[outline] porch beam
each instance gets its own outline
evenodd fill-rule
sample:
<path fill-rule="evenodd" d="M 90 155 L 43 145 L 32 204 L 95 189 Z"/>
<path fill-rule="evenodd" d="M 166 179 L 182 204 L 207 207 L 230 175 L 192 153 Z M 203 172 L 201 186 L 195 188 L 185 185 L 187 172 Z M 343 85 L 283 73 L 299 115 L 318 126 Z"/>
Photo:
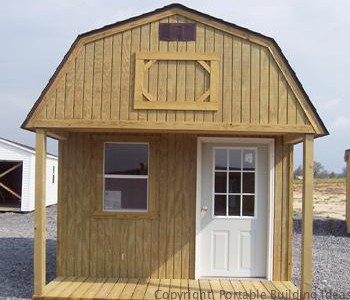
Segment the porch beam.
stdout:
<path fill-rule="evenodd" d="M 40 129 L 36 131 L 36 142 L 35 165 L 35 204 L 34 227 L 34 295 L 39 296 L 43 293 L 46 282 L 46 207 L 45 203 L 46 195 L 45 196 L 46 188 L 46 132 Z"/>
<path fill-rule="evenodd" d="M 302 210 L 302 238 L 301 261 L 301 292 L 303 298 L 311 298 L 312 286 L 312 250 L 313 228 L 313 152 L 314 136 L 311 134 L 305 134 L 303 144 L 303 187 Z"/>

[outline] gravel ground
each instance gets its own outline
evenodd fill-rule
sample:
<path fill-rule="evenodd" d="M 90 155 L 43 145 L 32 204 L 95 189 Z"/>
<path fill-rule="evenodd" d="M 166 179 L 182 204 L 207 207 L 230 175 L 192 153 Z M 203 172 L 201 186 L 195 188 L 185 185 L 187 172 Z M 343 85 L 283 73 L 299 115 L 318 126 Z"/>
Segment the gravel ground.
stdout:
<path fill-rule="evenodd" d="M 33 277 L 33 264 L 32 260 L 33 254 L 33 213 L 24 214 L 10 213 L 2 213 L 0 216 L 0 299 L 30 299 L 32 294 L 33 287 L 32 283 Z M 346 232 L 346 226 L 344 221 L 332 219 L 316 219 L 314 222 L 314 260 L 313 289 L 316 294 L 316 299 L 346 299 L 350 299 L 350 294 L 343 298 L 344 293 L 350 293 L 350 236 Z M 52 280 L 55 276 L 56 219 L 56 207 L 52 206 L 47 209 L 47 277 L 48 281 Z M 293 273 L 293 280 L 297 285 L 299 281 L 299 277 L 301 238 L 301 225 L 300 218 L 296 217 L 294 224 Z M 325 292 L 333 291 L 333 297 L 331 298 Z"/>

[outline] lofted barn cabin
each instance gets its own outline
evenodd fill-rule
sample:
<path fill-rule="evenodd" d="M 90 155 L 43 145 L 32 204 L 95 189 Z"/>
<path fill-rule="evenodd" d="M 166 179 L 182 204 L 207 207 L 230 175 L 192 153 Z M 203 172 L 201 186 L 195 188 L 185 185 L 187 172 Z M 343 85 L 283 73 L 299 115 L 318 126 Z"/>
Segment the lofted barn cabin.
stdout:
<path fill-rule="evenodd" d="M 208 292 L 207 296 L 217 298 L 221 291 L 263 294 L 269 298 L 279 291 L 306 298 L 312 287 L 313 139 L 329 134 L 287 60 L 273 39 L 178 4 L 173 4 L 154 11 L 89 32 L 78 36 L 24 122 L 23 128 L 36 132 L 36 182 L 34 299 L 166 299 L 169 292 Z M 57 249 L 57 278 L 47 285 L 45 274 L 45 157 L 47 136 L 59 141 L 59 171 Z M 303 142 L 304 160 L 301 285 L 299 289 L 291 282 L 292 266 L 292 216 L 293 146 Z"/>

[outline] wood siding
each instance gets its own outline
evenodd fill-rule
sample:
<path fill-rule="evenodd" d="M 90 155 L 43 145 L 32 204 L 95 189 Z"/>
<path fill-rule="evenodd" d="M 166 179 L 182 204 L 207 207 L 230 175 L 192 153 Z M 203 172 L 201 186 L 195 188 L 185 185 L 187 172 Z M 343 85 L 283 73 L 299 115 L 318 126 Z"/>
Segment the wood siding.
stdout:
<path fill-rule="evenodd" d="M 126 219 L 98 218 L 93 215 L 97 206 L 102 203 L 102 147 L 91 134 L 69 134 L 68 140 L 60 141 L 60 163 L 57 254 L 57 276 L 76 276 L 136 278 L 194 278 L 195 268 L 195 207 L 197 135 L 187 134 L 159 134 L 159 146 L 157 150 L 159 165 L 158 201 L 159 205 L 159 218 L 151 219 Z M 273 280 L 290 280 L 291 250 L 291 215 L 288 185 L 288 177 L 290 172 L 289 159 L 292 147 L 284 145 L 282 138 L 276 138 L 276 168 L 274 254 Z"/>
<path fill-rule="evenodd" d="M 173 121 L 174 125 L 186 123 L 202 125 L 219 124 L 246 124 L 275 126 L 278 133 L 278 125 L 287 126 L 293 133 L 293 128 L 301 128 L 299 132 L 303 131 L 310 123 L 303 109 L 269 50 L 265 47 L 204 24 L 197 22 L 197 40 L 187 42 L 159 41 L 158 35 L 159 22 L 194 22 L 180 15 L 169 17 L 86 43 L 80 46 L 50 88 L 36 112 L 34 119 L 39 125 L 51 120 L 68 121 L 73 126 L 75 121 L 107 122 L 118 128 L 118 121 L 145 122 L 159 124 Z M 218 53 L 220 58 L 218 97 L 218 111 L 200 111 L 134 110 L 135 52 L 143 52 Z M 144 79 L 149 92 L 160 101 L 179 101 L 194 102 L 210 85 L 207 73 L 198 63 L 182 61 L 159 61 L 151 67 Z"/>

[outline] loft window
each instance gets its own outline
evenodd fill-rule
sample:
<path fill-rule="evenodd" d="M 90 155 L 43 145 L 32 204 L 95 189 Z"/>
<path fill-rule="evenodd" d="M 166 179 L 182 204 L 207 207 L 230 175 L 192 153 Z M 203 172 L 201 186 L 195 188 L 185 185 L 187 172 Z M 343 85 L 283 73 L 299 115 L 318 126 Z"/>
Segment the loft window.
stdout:
<path fill-rule="evenodd" d="M 159 26 L 159 37 L 160 41 L 195 41 L 196 39 L 196 24 L 194 23 L 160 23 Z"/>
<path fill-rule="evenodd" d="M 136 143 L 108 142 L 104 144 L 104 197 L 103 210 L 115 212 L 148 212 L 148 207 L 149 165 L 149 143 Z"/>

